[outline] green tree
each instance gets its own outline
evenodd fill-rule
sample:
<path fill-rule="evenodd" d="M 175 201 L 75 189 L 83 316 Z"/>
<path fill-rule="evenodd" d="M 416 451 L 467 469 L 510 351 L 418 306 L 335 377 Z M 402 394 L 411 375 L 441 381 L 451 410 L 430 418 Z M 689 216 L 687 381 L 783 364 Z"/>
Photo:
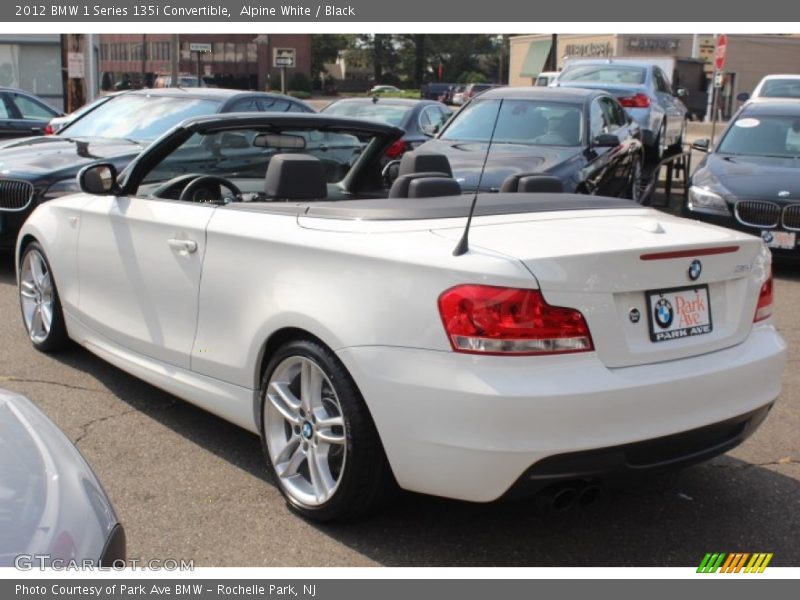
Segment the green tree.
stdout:
<path fill-rule="evenodd" d="M 311 36 L 311 71 L 312 77 L 317 78 L 322 74 L 327 72 L 324 65 L 335 62 L 338 56 L 340 51 L 353 46 L 355 36 L 342 34 L 316 34 Z"/>

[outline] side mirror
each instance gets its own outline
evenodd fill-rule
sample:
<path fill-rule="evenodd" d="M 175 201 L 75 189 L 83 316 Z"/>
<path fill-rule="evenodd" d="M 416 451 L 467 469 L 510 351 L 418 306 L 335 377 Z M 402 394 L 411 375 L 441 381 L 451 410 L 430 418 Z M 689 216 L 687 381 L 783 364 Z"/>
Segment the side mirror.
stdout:
<path fill-rule="evenodd" d="M 598 135 L 594 138 L 593 142 L 593 146 L 598 147 L 615 147 L 621 144 L 620 138 L 616 134 L 610 133 L 606 133 Z"/>
<path fill-rule="evenodd" d="M 121 189 L 117 181 L 117 171 L 114 165 L 110 163 L 97 163 L 86 167 L 79 172 L 78 177 L 78 181 L 81 191 L 92 194 L 105 195 L 117 195 L 121 193 Z"/>
<path fill-rule="evenodd" d="M 701 152 L 708 153 L 710 149 L 710 141 L 707 137 L 702 139 L 699 139 L 693 142 L 691 148 Z"/>
<path fill-rule="evenodd" d="M 435 136 L 438 132 L 441 126 L 433 124 L 429 124 L 422 127 L 422 131 L 424 135 L 431 137 Z"/>
<path fill-rule="evenodd" d="M 676 89 L 676 93 L 675 95 L 679 98 L 681 98 L 689 96 L 689 92 L 687 88 L 683 87 L 679 87 Z"/>
<path fill-rule="evenodd" d="M 750 99 L 750 94 L 747 92 L 739 92 L 741 93 L 737 94 L 736 99 L 740 102 L 745 102 Z"/>

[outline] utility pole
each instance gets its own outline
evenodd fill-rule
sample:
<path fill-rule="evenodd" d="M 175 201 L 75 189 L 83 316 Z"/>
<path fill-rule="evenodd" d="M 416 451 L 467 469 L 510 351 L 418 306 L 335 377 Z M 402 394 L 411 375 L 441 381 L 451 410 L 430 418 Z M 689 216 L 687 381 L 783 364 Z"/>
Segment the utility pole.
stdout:
<path fill-rule="evenodd" d="M 179 70 L 180 48 L 179 34 L 172 34 L 171 39 L 171 49 L 170 53 L 171 65 L 171 80 L 170 87 L 177 87 L 179 80 Z"/>
<path fill-rule="evenodd" d="M 97 96 L 97 65 L 95 49 L 95 44 L 96 34 L 87 34 L 86 55 L 85 62 L 87 66 L 86 89 L 86 98 L 87 102 L 93 101 Z"/>
<path fill-rule="evenodd" d="M 504 34 L 499 35 L 499 49 L 498 72 L 498 84 L 504 84 L 504 70 L 505 52 L 505 48 L 506 38 Z"/>
<path fill-rule="evenodd" d="M 142 34 L 141 55 L 141 86 L 142 88 L 146 87 L 146 73 L 147 51 L 147 39 L 146 34 Z"/>

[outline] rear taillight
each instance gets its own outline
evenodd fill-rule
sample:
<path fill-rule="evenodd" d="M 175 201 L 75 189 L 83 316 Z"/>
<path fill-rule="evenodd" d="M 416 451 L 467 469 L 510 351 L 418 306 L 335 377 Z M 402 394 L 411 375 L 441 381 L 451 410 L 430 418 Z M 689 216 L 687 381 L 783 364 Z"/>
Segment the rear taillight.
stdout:
<path fill-rule="evenodd" d="M 439 311 L 453 349 L 457 352 L 504 355 L 532 355 L 583 352 L 593 350 L 593 344 L 588 327 L 582 314 L 574 309 L 548 305 L 539 290 L 522 289 L 477 285 L 461 285 L 445 291 L 439 298 Z"/>
<path fill-rule="evenodd" d="M 52 125 L 48 124 L 44 127 L 43 131 L 43 135 L 54 135 L 55 131 Z"/>
<path fill-rule="evenodd" d="M 772 315 L 773 295 L 773 278 L 771 270 L 770 271 L 769 276 L 762 286 L 760 291 L 757 305 L 754 317 L 754 322 L 758 322 L 768 318 Z"/>
<path fill-rule="evenodd" d="M 627 97 L 623 97 L 619 98 L 619 102 L 623 107 L 632 108 L 646 108 L 650 106 L 651 102 L 650 97 L 645 94 L 641 93 L 637 93 L 636 95 Z"/>
<path fill-rule="evenodd" d="M 396 141 L 389 147 L 385 153 L 386 158 L 395 159 L 399 158 L 406 152 L 408 148 L 407 143 L 401 139 Z"/>

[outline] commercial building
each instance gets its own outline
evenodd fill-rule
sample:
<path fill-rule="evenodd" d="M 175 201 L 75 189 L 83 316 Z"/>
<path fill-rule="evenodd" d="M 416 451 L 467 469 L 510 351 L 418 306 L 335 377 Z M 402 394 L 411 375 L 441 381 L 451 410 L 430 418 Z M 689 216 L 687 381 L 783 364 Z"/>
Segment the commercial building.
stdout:
<path fill-rule="evenodd" d="M 61 36 L 57 34 L 26 34 L 12 35 L 0 35 L 0 86 L 18 88 L 35 94 L 58 110 L 63 110 L 62 60 L 61 51 Z"/>
<path fill-rule="evenodd" d="M 276 49 L 294 49 L 295 67 L 286 69 L 286 89 L 290 89 L 296 73 L 301 73 L 310 80 L 311 70 L 311 36 L 306 34 L 183 34 L 178 36 L 179 60 L 179 73 L 197 79 L 198 72 L 204 84 L 239 89 L 281 89 L 281 68 L 273 66 Z M 159 75 L 170 75 L 172 66 L 172 34 L 102 34 L 100 38 L 100 66 L 103 90 L 155 85 Z M 192 44 L 210 44 L 212 51 L 200 53 L 191 51 Z"/>
<path fill-rule="evenodd" d="M 741 92 L 751 92 L 761 78 L 769 73 L 800 73 L 800 35 L 755 35 L 733 34 L 728 36 L 728 40 L 719 106 L 722 117 L 727 117 L 737 108 L 736 95 Z M 690 57 L 694 55 L 706 60 L 706 71 L 709 83 L 712 75 L 715 41 L 712 35 L 697 35 L 697 47 L 693 49 L 694 38 L 693 34 L 558 34 L 556 42 L 555 56 L 559 70 L 568 58 L 585 57 L 599 58 L 606 57 Z M 531 85 L 536 76 L 543 70 L 552 48 L 552 34 L 531 34 L 511 37 L 510 44 L 509 84 L 516 86 Z"/>

